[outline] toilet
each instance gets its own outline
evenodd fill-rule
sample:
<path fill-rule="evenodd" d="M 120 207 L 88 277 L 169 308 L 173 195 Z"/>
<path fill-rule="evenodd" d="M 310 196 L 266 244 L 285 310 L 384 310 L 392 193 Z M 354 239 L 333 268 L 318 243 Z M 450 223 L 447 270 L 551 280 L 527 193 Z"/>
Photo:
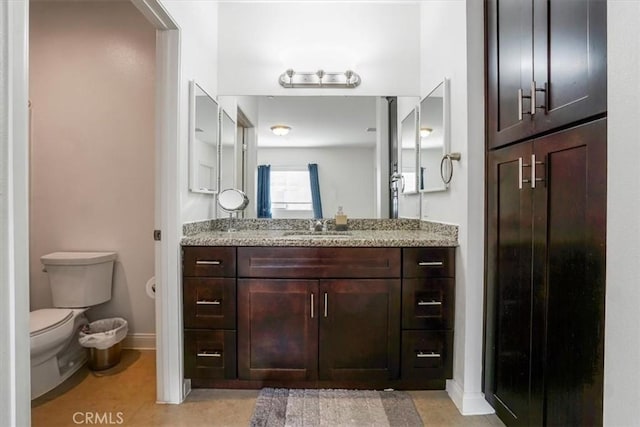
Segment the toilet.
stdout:
<path fill-rule="evenodd" d="M 88 323 L 85 313 L 89 307 L 110 301 L 114 262 L 116 258 L 116 252 L 56 252 L 40 257 L 47 272 L 52 293 L 54 308 L 48 308 L 32 311 L 30 315 L 31 381 L 31 400 L 53 389 L 78 370 L 86 361 L 86 351 L 78 342 L 79 331 Z"/>

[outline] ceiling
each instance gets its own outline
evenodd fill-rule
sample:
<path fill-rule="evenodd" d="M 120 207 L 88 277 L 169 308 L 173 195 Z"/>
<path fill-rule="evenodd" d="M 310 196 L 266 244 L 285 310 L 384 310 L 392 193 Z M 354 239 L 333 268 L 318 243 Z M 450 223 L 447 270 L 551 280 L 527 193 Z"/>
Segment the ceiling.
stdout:
<path fill-rule="evenodd" d="M 258 102 L 258 119 L 257 130 L 259 147 L 325 147 L 329 146 L 370 147 L 375 146 L 376 136 L 376 131 L 367 131 L 367 128 L 376 128 L 376 97 L 318 96 L 280 96 L 274 97 L 260 96 Z M 283 124 L 292 128 L 287 136 L 276 136 L 271 132 L 270 127 L 277 124 Z"/>

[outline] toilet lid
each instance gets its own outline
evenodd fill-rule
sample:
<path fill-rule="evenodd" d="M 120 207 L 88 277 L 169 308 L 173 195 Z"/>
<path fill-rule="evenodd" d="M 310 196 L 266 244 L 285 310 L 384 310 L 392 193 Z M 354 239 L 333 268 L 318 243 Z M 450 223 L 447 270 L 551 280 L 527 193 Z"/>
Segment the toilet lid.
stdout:
<path fill-rule="evenodd" d="M 66 322 L 73 317 L 73 310 L 67 309 L 62 309 L 50 308 L 48 309 L 43 309 L 30 312 L 30 336 L 38 335 L 54 328 Z"/>

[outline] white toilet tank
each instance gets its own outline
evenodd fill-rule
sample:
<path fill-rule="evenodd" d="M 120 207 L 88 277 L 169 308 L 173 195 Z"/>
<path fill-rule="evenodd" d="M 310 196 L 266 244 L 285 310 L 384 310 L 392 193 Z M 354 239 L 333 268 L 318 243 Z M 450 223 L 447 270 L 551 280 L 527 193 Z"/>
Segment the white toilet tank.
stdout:
<path fill-rule="evenodd" d="M 111 300 L 112 281 L 114 261 L 116 257 L 116 252 L 55 252 L 41 257 L 41 261 L 44 265 L 48 275 L 52 293 L 54 307 L 67 308 L 76 308 L 93 306 Z"/>

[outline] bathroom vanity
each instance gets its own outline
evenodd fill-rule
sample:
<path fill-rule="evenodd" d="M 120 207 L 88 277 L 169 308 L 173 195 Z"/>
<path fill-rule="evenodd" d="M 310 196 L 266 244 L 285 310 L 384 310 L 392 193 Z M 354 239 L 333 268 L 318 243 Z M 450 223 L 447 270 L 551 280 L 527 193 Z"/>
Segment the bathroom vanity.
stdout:
<path fill-rule="evenodd" d="M 194 387 L 259 388 L 263 386 L 441 389 L 452 374 L 454 317 L 456 231 L 439 232 L 419 221 L 404 221 L 414 229 L 352 230 L 346 233 L 313 233 L 300 230 L 248 230 L 231 233 L 209 230 L 183 239 L 184 362 L 185 378 L 190 378 Z"/>

